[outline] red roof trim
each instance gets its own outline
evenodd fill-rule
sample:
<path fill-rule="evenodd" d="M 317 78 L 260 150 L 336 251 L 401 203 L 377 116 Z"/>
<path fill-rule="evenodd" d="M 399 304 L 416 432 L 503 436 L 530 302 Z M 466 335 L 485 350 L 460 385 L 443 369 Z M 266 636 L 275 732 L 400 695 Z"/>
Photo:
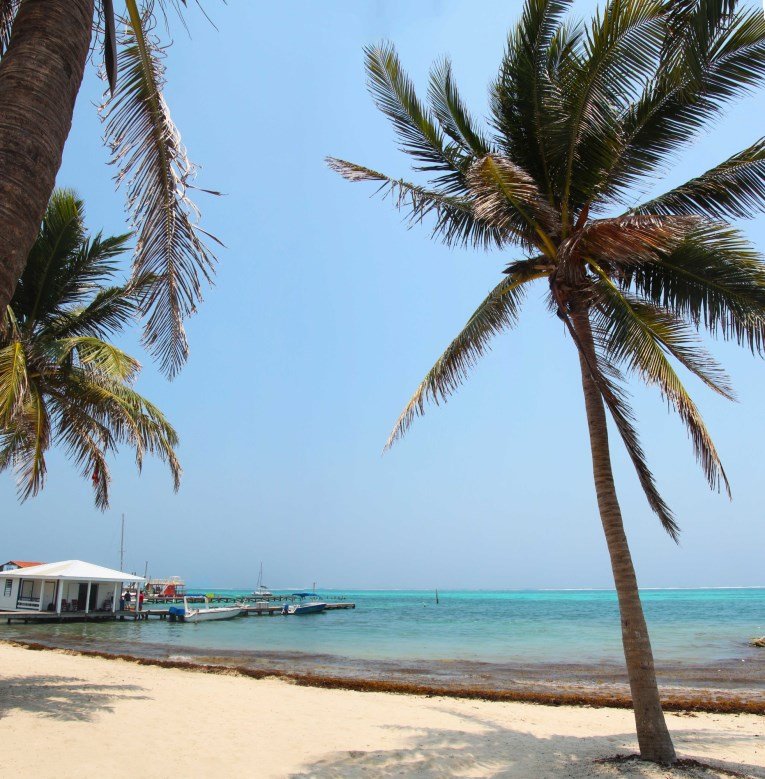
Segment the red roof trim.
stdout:
<path fill-rule="evenodd" d="M 41 562 L 27 561 L 11 560 L 7 562 L 17 565 L 21 568 L 36 566 L 45 564 Z"/>

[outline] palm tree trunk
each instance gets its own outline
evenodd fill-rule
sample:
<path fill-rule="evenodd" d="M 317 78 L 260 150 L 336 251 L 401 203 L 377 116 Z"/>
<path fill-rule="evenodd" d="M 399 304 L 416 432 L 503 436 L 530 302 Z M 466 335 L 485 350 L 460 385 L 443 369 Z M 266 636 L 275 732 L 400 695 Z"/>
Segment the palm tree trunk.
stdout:
<path fill-rule="evenodd" d="M 0 62 L 0 312 L 4 311 L 11 298 L 39 229 L 61 163 L 63 150 L 71 125 L 75 101 L 82 79 L 92 33 L 94 0 L 23 0 L 14 23 L 9 48 Z"/>
<path fill-rule="evenodd" d="M 580 343 L 580 362 L 598 506 L 609 552 L 621 617 L 622 639 L 632 698 L 640 753 L 644 759 L 667 764 L 675 762 L 676 756 L 661 707 L 652 651 L 646 623 L 639 595 L 638 586 L 616 493 L 611 465 L 606 415 L 603 400 L 589 370 L 588 360 L 594 365 L 595 352 L 592 332 L 587 311 L 581 310 L 572 314 L 574 328 Z"/>

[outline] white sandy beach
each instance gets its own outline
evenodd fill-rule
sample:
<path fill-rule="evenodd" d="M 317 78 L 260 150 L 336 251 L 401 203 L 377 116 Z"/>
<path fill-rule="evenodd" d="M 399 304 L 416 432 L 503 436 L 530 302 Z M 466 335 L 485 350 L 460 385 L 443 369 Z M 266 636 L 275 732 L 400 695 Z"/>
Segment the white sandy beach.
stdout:
<path fill-rule="evenodd" d="M 597 759 L 636 751 L 632 714 L 625 710 L 543 706 L 307 688 L 274 679 L 263 680 L 137 665 L 129 662 L 72 655 L 55 651 L 34 651 L 0 643 L 0 707 L 3 775 L 18 777 L 223 777 L 379 777 L 400 776 L 447 777 L 618 777 L 731 776 L 724 771 L 666 770 L 638 763 L 602 764 Z M 765 718 L 752 715 L 668 715 L 679 753 L 749 776 L 765 777 Z"/>

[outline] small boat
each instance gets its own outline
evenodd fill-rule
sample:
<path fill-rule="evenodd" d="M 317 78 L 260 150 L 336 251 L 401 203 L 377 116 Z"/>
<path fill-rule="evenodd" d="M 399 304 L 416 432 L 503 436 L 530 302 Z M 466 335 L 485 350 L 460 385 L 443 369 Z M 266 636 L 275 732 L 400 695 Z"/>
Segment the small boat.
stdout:
<path fill-rule="evenodd" d="M 272 597 L 273 594 L 267 587 L 263 582 L 263 565 L 261 560 L 259 575 L 257 585 L 252 595 L 259 598 L 265 598 Z"/>
<path fill-rule="evenodd" d="M 323 612 L 326 608 L 327 604 L 323 602 L 312 602 L 310 603 L 302 603 L 289 605 L 288 608 L 287 613 L 291 615 L 302 615 Z"/>
<path fill-rule="evenodd" d="M 229 619 L 239 616 L 242 609 L 238 606 L 216 607 L 210 607 L 206 598 L 205 600 L 206 608 L 190 608 L 186 597 L 184 600 L 184 605 L 183 622 L 198 622 Z"/>
<path fill-rule="evenodd" d="M 300 598 L 301 602 L 291 605 L 285 604 L 282 610 L 282 614 L 289 615 L 302 615 L 322 612 L 326 609 L 327 603 L 319 601 L 317 593 L 309 592 L 298 592 L 291 594 L 295 597 Z"/>

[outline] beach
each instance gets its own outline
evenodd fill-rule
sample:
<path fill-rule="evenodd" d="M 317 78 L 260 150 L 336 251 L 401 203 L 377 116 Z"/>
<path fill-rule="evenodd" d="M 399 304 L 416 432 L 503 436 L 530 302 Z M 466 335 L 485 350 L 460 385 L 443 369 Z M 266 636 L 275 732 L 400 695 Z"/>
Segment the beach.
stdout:
<path fill-rule="evenodd" d="M 0 639 L 110 655 L 127 654 L 165 663 L 188 663 L 226 667 L 257 676 L 276 674 L 315 685 L 327 684 L 364 690 L 428 693 L 547 703 L 629 704 L 629 696 L 615 596 L 611 591 L 442 592 L 436 605 L 430 593 L 414 591 L 350 591 L 347 595 L 358 607 L 301 618 L 257 617 L 209 623 L 201 627 L 156 619 L 90 623 L 0 625 Z M 644 595 L 665 708 L 717 712 L 765 713 L 765 652 L 748 644 L 752 637 L 765 634 L 765 589 L 731 590 L 647 591 Z M 244 593 L 230 590 L 226 596 L 238 597 Z"/>
<path fill-rule="evenodd" d="M 604 759 L 637 751 L 632 713 L 625 709 L 555 706 L 313 688 L 278 679 L 253 679 L 239 675 L 147 666 L 124 660 L 84 656 L 61 650 L 37 651 L 0 643 L 0 712 L 3 730 L 3 772 L 18 777 L 129 777 L 209 776 L 260 777 L 451 776 L 480 777 L 726 777 L 736 774 L 765 778 L 765 718 L 748 714 L 670 713 L 667 718 L 680 756 L 715 765 L 719 771 L 690 767 L 670 771 L 634 761 L 600 762 Z"/>

